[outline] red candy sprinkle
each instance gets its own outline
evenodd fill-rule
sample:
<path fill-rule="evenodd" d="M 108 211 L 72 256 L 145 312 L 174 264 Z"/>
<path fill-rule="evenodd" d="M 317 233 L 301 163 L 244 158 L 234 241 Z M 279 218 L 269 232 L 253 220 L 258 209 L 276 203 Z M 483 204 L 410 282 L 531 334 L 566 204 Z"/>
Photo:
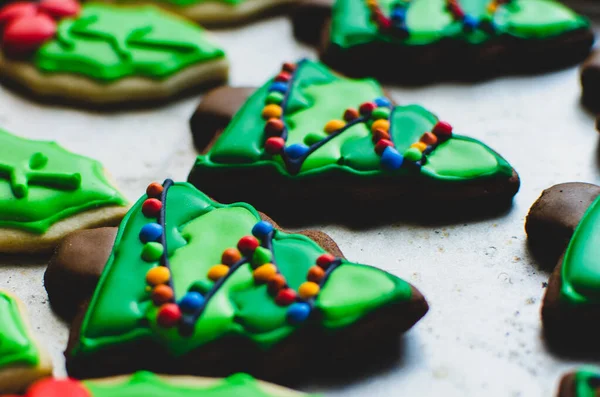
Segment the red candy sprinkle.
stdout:
<path fill-rule="evenodd" d="M 241 252 L 245 254 L 254 252 L 259 246 L 260 244 L 258 240 L 253 236 L 243 236 L 239 241 L 237 245 L 237 247 Z"/>
<path fill-rule="evenodd" d="M 280 82 L 287 82 L 291 79 L 291 75 L 289 73 L 285 72 L 281 72 L 276 76 L 274 80 Z"/>
<path fill-rule="evenodd" d="M 280 154 L 283 149 L 285 145 L 285 141 L 280 137 L 269 137 L 265 142 L 265 150 L 270 154 Z"/>
<path fill-rule="evenodd" d="M 147 186 L 146 194 L 150 197 L 155 198 L 160 198 L 161 195 L 163 190 L 163 186 L 156 182 L 154 182 Z"/>
<path fill-rule="evenodd" d="M 371 102 L 368 102 L 361 104 L 359 108 L 359 111 L 361 115 L 370 115 L 372 111 L 376 108 L 376 104 Z"/>
<path fill-rule="evenodd" d="M 270 118 L 265 125 L 265 126 L 264 130 L 267 135 L 268 136 L 272 137 L 273 136 L 280 136 L 284 128 L 284 124 L 282 120 L 280 119 L 274 118 Z"/>
<path fill-rule="evenodd" d="M 295 291 L 290 288 L 286 288 L 279 291 L 275 299 L 276 303 L 281 306 L 287 306 L 291 304 L 295 301 L 296 297 L 296 295 Z"/>
<path fill-rule="evenodd" d="M 377 154 L 381 155 L 385 149 L 385 148 L 389 146 L 393 147 L 395 145 L 390 140 L 386 139 L 381 139 L 376 143 L 375 148 L 375 150 Z"/>
<path fill-rule="evenodd" d="M 324 254 L 318 257 L 316 262 L 318 266 L 326 270 L 333 262 L 335 260 L 335 256 L 331 254 Z"/>
<path fill-rule="evenodd" d="M 48 378 L 35 382 L 28 390 L 26 396 L 31 397 L 63 397 L 67 396 L 72 397 L 91 397 L 90 393 L 79 381 L 72 379 L 56 379 Z"/>
<path fill-rule="evenodd" d="M 39 8 L 41 12 L 44 12 L 56 19 L 58 19 L 76 15 L 79 14 L 81 7 L 77 1 L 73 0 L 42 0 L 39 4 Z"/>
<path fill-rule="evenodd" d="M 34 3 L 17 2 L 8 5 L 0 9 L 0 27 L 15 19 L 25 17 L 32 16 L 37 14 L 37 7 Z"/>
<path fill-rule="evenodd" d="M 284 63 L 282 67 L 282 71 L 290 73 L 293 73 L 295 70 L 296 69 L 296 65 L 292 63 L 287 62 L 285 63 Z"/>
<path fill-rule="evenodd" d="M 349 122 L 354 120 L 360 117 L 360 116 L 359 112 L 355 109 L 352 108 L 348 108 L 344 113 L 343 117 L 345 121 Z"/>
<path fill-rule="evenodd" d="M 142 205 L 142 210 L 143 214 L 147 217 L 152 218 L 158 217 L 159 212 L 162 208 L 162 202 L 159 200 L 155 198 L 150 198 L 146 200 L 145 200 L 143 204 Z"/>
<path fill-rule="evenodd" d="M 382 15 L 383 16 L 379 16 L 378 15 L 377 22 L 381 29 L 382 29 L 386 30 L 391 28 L 392 24 L 391 19 L 388 18 Z"/>
<path fill-rule="evenodd" d="M 179 321 L 182 315 L 178 305 L 173 303 L 169 303 L 163 305 L 158 312 L 157 321 L 159 325 L 164 328 L 170 328 L 175 326 Z"/>
<path fill-rule="evenodd" d="M 39 14 L 35 15 L 29 15 L 13 19 L 5 28 L 2 38 L 4 49 L 12 54 L 19 55 L 28 54 L 38 49 L 41 45 L 55 36 L 57 29 L 56 22 L 49 16 L 45 14 Z"/>
<path fill-rule="evenodd" d="M 452 135 L 453 128 L 452 127 L 449 123 L 442 121 L 438 121 L 436 125 L 433 127 L 432 131 L 434 134 L 439 136 L 448 137 Z"/>

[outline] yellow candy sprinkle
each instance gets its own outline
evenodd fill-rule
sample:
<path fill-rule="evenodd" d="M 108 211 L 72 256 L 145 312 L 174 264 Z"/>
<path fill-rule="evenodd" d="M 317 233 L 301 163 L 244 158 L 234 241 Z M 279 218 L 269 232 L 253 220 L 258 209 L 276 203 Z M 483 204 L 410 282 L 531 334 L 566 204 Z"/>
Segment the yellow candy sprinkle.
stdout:
<path fill-rule="evenodd" d="M 324 131 L 328 134 L 334 133 L 344 127 L 346 123 L 344 121 L 340 120 L 329 120 L 331 121 L 327 122 L 324 128 Z"/>
<path fill-rule="evenodd" d="M 269 104 L 263 108 L 262 115 L 264 119 L 276 118 L 280 118 L 282 114 L 282 108 L 279 106 L 275 104 Z"/>
<path fill-rule="evenodd" d="M 146 279 L 147 283 L 151 285 L 155 285 L 164 284 L 168 282 L 170 278 L 170 272 L 168 268 L 163 266 L 159 266 L 153 268 L 148 271 L 146 275 Z"/>
<path fill-rule="evenodd" d="M 378 3 L 377 0 L 367 0 L 367 3 L 368 7 L 372 8 L 373 7 L 377 6 Z"/>
<path fill-rule="evenodd" d="M 495 13 L 497 9 L 497 4 L 495 1 L 490 3 L 489 4 L 487 8 L 488 13 Z"/>
<path fill-rule="evenodd" d="M 300 285 L 298 292 L 299 296 L 304 299 L 308 299 L 313 297 L 317 295 L 319 292 L 320 288 L 318 284 L 314 282 L 308 281 Z"/>
<path fill-rule="evenodd" d="M 417 142 L 415 143 L 414 143 L 409 147 L 414 148 L 415 148 L 422 152 L 427 148 L 427 144 L 423 142 Z"/>
<path fill-rule="evenodd" d="M 390 124 L 388 120 L 384 119 L 377 119 L 371 126 L 371 131 L 375 133 L 375 130 L 380 129 L 386 132 L 388 132 Z"/>
<path fill-rule="evenodd" d="M 219 264 L 212 267 L 211 268 L 208 273 L 207 276 L 210 280 L 215 281 L 216 281 L 220 279 L 226 275 L 229 271 L 229 267 L 223 264 Z"/>
<path fill-rule="evenodd" d="M 271 263 L 267 263 L 260 266 L 253 271 L 253 276 L 256 282 L 264 283 L 267 282 L 277 274 L 277 270 L 276 266 Z"/>

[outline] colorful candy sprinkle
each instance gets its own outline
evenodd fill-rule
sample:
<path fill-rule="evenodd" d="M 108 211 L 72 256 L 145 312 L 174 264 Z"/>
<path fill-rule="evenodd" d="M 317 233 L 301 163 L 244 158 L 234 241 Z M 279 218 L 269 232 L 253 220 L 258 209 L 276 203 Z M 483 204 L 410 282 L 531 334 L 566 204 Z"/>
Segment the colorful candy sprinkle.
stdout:
<path fill-rule="evenodd" d="M 142 259 L 147 262 L 154 262 L 159 260 L 162 256 L 164 251 L 164 247 L 160 243 L 156 242 L 149 242 L 143 245 L 142 252 Z"/>
<path fill-rule="evenodd" d="M 299 324 L 307 320 L 311 313 L 311 309 L 310 305 L 304 302 L 295 302 L 288 308 L 287 315 L 287 321 L 293 324 Z"/>
<path fill-rule="evenodd" d="M 241 254 L 239 250 L 235 248 L 227 248 L 223 253 L 221 258 L 221 262 L 227 266 L 231 266 L 241 260 Z"/>
<path fill-rule="evenodd" d="M 436 136 L 432 133 L 430 132 L 426 132 L 421 136 L 420 141 L 423 142 L 428 145 L 432 145 L 436 144 L 438 140 Z"/>
<path fill-rule="evenodd" d="M 425 142 L 418 142 L 412 143 L 410 147 L 413 148 L 414 148 L 422 152 L 427 148 L 427 144 L 423 143 Z"/>
<path fill-rule="evenodd" d="M 159 306 L 165 303 L 169 302 L 173 299 L 174 295 L 172 288 L 164 284 L 157 285 L 152 291 L 151 296 L 152 301 L 155 305 Z"/>
<path fill-rule="evenodd" d="M 278 154 L 282 152 L 285 146 L 285 142 L 283 138 L 279 137 L 269 137 L 265 142 L 265 149 L 268 153 L 273 155 Z"/>
<path fill-rule="evenodd" d="M 261 220 L 254 225 L 252 229 L 252 234 L 256 237 L 260 239 L 264 239 L 265 238 L 274 230 L 273 226 L 270 222 L 264 221 Z"/>
<path fill-rule="evenodd" d="M 251 262 L 253 268 L 256 268 L 264 264 L 271 262 L 272 258 L 272 254 L 270 250 L 266 248 L 262 247 L 257 247 L 253 253 Z"/>
<path fill-rule="evenodd" d="M 433 127 L 432 132 L 439 137 L 448 137 L 452 135 L 453 128 L 452 127 L 449 123 L 442 121 L 438 121 L 436 125 Z"/>
<path fill-rule="evenodd" d="M 411 147 L 404 152 L 404 156 L 407 160 L 415 162 L 421 160 L 422 156 L 422 152 L 415 148 Z"/>
<path fill-rule="evenodd" d="M 362 104 L 361 104 L 359 108 L 359 113 L 364 116 L 367 116 L 371 114 L 371 113 L 377 106 L 375 103 L 371 102 L 367 102 Z"/>
<path fill-rule="evenodd" d="M 326 253 L 327 254 L 323 254 L 317 258 L 316 263 L 318 266 L 325 270 L 334 262 L 336 258 L 332 254 Z"/>
<path fill-rule="evenodd" d="M 284 96 L 285 95 L 279 92 L 270 92 L 267 96 L 266 101 L 265 99 L 266 104 L 272 104 L 279 105 L 283 102 Z"/>
<path fill-rule="evenodd" d="M 252 254 L 256 248 L 260 245 L 259 241 L 253 236 L 243 236 L 239 241 L 237 245 L 237 248 L 245 255 Z"/>
<path fill-rule="evenodd" d="M 280 119 L 276 118 L 272 118 L 267 121 L 264 128 L 264 131 L 267 136 L 280 136 L 283 131 L 285 127 L 283 121 Z"/>
<path fill-rule="evenodd" d="M 281 107 L 279 105 L 273 104 L 267 104 L 263 109 L 262 113 L 262 117 L 267 120 L 273 118 L 279 118 L 281 117 L 283 112 Z"/>
<path fill-rule="evenodd" d="M 317 283 L 321 282 L 325 275 L 325 271 L 320 267 L 318 266 L 312 266 L 309 270 L 307 276 L 307 280 Z"/>
<path fill-rule="evenodd" d="M 278 293 L 281 289 L 285 287 L 287 283 L 285 279 L 282 274 L 277 274 L 270 279 L 268 283 L 268 289 L 270 293 L 274 295 Z"/>
<path fill-rule="evenodd" d="M 280 290 L 277 294 L 275 298 L 275 301 L 278 305 L 283 306 L 287 306 L 291 304 L 295 301 L 296 297 L 296 295 L 295 291 L 290 288 L 285 288 Z"/>
<path fill-rule="evenodd" d="M 289 73 L 293 73 L 296 69 L 296 65 L 292 63 L 287 62 L 285 63 L 284 63 L 281 70 Z"/>
<path fill-rule="evenodd" d="M 219 264 L 211 267 L 207 275 L 207 277 L 211 280 L 216 282 L 218 280 L 225 276 L 229 271 L 229 267 L 223 264 Z"/>
<path fill-rule="evenodd" d="M 348 122 L 358 119 L 360 116 L 359 112 L 355 109 L 351 108 L 347 109 L 346 110 L 343 116 L 344 120 Z"/>
<path fill-rule="evenodd" d="M 389 131 L 390 123 L 387 119 L 379 119 L 375 121 L 374 121 L 371 126 L 371 131 L 373 132 L 377 130 L 378 129 L 380 129 L 384 131 Z"/>
<path fill-rule="evenodd" d="M 378 107 L 372 112 L 371 117 L 371 118 L 376 120 L 381 119 L 389 119 L 390 115 L 390 109 L 386 107 Z"/>
<path fill-rule="evenodd" d="M 373 131 L 373 141 L 376 142 L 377 142 L 382 139 L 391 140 L 390 136 L 388 132 L 381 129 L 375 129 L 375 131 Z"/>
<path fill-rule="evenodd" d="M 379 107 L 389 107 L 392 105 L 390 100 L 388 98 L 384 97 L 379 97 L 374 100 L 375 105 Z"/>
<path fill-rule="evenodd" d="M 298 294 L 301 298 L 305 299 L 309 299 L 317 295 L 320 289 L 319 285 L 317 283 L 310 281 L 308 281 L 301 284 L 298 290 Z"/>
<path fill-rule="evenodd" d="M 257 283 L 264 283 L 268 282 L 277 274 L 277 270 L 276 266 L 271 263 L 267 263 L 261 266 L 260 266 L 253 271 L 253 275 L 254 279 Z"/>
<path fill-rule="evenodd" d="M 149 270 L 146 275 L 146 281 L 149 285 L 156 286 L 162 284 L 167 284 L 170 279 L 170 272 L 168 268 L 163 266 L 158 266 Z"/>
<path fill-rule="evenodd" d="M 188 313 L 193 313 L 199 310 L 203 306 L 205 302 L 205 298 L 200 293 L 196 292 L 188 292 L 181 300 L 179 303 L 179 306 L 182 311 Z"/>
<path fill-rule="evenodd" d="M 335 132 L 341 129 L 345 126 L 345 122 L 341 120 L 331 120 L 325 124 L 324 131 L 328 134 L 330 134 Z"/>
<path fill-rule="evenodd" d="M 169 328 L 174 327 L 178 323 L 181 318 L 181 313 L 180 309 L 177 304 L 171 303 L 167 303 L 162 306 L 159 310 L 157 317 L 157 321 L 158 325 L 164 328 Z"/>
<path fill-rule="evenodd" d="M 148 223 L 143 226 L 139 234 L 140 240 L 144 243 L 156 241 L 161 237 L 163 233 L 163 229 L 161 225 L 157 223 Z"/>
<path fill-rule="evenodd" d="M 286 148 L 285 149 L 285 153 L 292 159 L 297 159 L 301 158 L 306 155 L 309 151 L 309 147 L 305 145 L 300 143 L 296 143 L 291 145 Z"/>
<path fill-rule="evenodd" d="M 162 202 L 159 200 L 155 198 L 149 198 L 144 201 L 142 205 L 142 212 L 146 217 L 151 218 L 157 218 L 162 208 Z"/>
<path fill-rule="evenodd" d="M 289 82 L 291 78 L 291 77 L 290 73 L 286 72 L 280 72 L 275 78 L 274 80 L 278 82 Z"/>
<path fill-rule="evenodd" d="M 381 156 L 381 163 L 382 167 L 386 169 L 391 171 L 399 169 L 402 165 L 404 161 L 404 157 L 393 147 L 386 147 L 383 152 Z"/>
<path fill-rule="evenodd" d="M 377 154 L 382 155 L 382 154 L 387 147 L 394 147 L 394 143 L 387 139 L 381 139 L 376 143 L 375 148 L 375 150 Z"/>
<path fill-rule="evenodd" d="M 163 190 L 163 186 L 156 182 L 152 182 L 154 183 L 149 184 L 146 190 L 146 193 L 149 198 L 160 198 Z"/>

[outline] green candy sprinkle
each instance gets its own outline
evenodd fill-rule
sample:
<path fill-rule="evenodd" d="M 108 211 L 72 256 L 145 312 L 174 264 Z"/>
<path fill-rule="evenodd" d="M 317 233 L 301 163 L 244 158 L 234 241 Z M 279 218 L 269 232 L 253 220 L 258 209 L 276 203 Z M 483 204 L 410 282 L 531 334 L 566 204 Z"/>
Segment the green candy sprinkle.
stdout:
<path fill-rule="evenodd" d="M 389 119 L 390 113 L 390 109 L 385 107 L 380 107 L 376 109 L 372 112 L 371 116 L 374 120 L 381 119 Z"/>
<path fill-rule="evenodd" d="M 404 152 L 404 156 L 407 160 L 415 162 L 421 160 L 422 156 L 422 154 L 418 149 L 414 148 L 409 148 Z"/>
<path fill-rule="evenodd" d="M 266 104 L 275 104 L 279 105 L 283 102 L 284 96 L 282 93 L 278 92 L 273 92 L 269 93 L 266 99 Z"/>
<path fill-rule="evenodd" d="M 189 292 L 197 292 L 203 295 L 204 296 L 212 287 L 212 283 L 205 280 L 198 280 L 200 281 L 195 281 L 189 288 Z"/>
<path fill-rule="evenodd" d="M 263 247 L 258 247 L 254 252 L 252 258 L 252 264 L 254 268 L 256 268 L 264 264 L 269 263 L 270 263 L 272 259 L 272 255 L 271 251 Z"/>
<path fill-rule="evenodd" d="M 163 254 L 164 250 L 163 245 L 157 242 L 149 242 L 144 245 L 142 252 L 142 259 L 148 262 L 153 262 L 159 260 Z"/>
<path fill-rule="evenodd" d="M 304 139 L 304 143 L 308 146 L 310 146 L 326 138 L 327 136 L 326 134 L 315 132 L 310 132 L 312 133 L 307 134 Z"/>

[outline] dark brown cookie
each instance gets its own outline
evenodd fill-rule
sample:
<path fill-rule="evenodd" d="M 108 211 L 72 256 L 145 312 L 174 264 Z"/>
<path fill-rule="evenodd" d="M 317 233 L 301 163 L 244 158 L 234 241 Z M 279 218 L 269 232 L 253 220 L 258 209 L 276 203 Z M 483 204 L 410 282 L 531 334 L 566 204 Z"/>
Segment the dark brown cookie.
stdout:
<path fill-rule="evenodd" d="M 585 255 L 586 245 L 589 241 L 587 227 L 581 226 L 583 219 L 592 219 L 600 193 L 600 186 L 583 183 L 567 183 L 554 186 L 544 191 L 539 199 L 532 206 L 526 221 L 526 228 L 529 242 L 533 252 L 548 262 L 554 261 L 555 267 L 550 278 L 543 302 L 541 313 L 545 337 L 551 348 L 560 351 L 575 352 L 582 348 L 589 351 L 600 329 L 600 306 L 595 300 L 592 287 L 582 289 L 588 275 L 583 267 L 590 258 Z M 573 252 L 584 252 L 580 255 L 564 254 L 566 247 L 572 247 Z M 566 262 L 570 270 L 566 275 L 563 269 Z"/>
<path fill-rule="evenodd" d="M 557 397 L 582 397 L 597 396 L 600 392 L 600 374 L 596 368 L 587 368 L 583 367 L 573 372 L 568 373 L 563 376 L 560 381 Z"/>
<path fill-rule="evenodd" d="M 429 83 L 442 80 L 459 80 L 474 81 L 505 74 L 537 73 L 565 67 L 581 62 L 589 53 L 594 41 L 593 33 L 585 19 L 575 14 L 570 15 L 564 26 L 570 26 L 559 33 L 533 21 L 519 26 L 524 21 L 520 20 L 515 24 L 508 22 L 505 26 L 497 25 L 497 20 L 490 23 L 485 15 L 477 17 L 462 9 L 460 0 L 444 9 L 454 20 L 434 34 L 431 22 L 416 22 L 418 18 L 425 18 L 427 14 L 421 11 L 412 15 L 412 22 L 417 28 L 407 24 L 406 16 L 417 1 L 405 2 L 406 6 L 399 6 L 398 14 L 382 12 L 376 0 L 339 0 L 331 11 L 333 3 L 326 0 L 306 0 L 297 7 L 292 19 L 294 33 L 299 40 L 318 45 L 321 58 L 326 64 L 347 75 L 357 77 L 372 76 L 382 80 L 411 85 Z M 519 7 L 512 7 L 506 6 L 509 12 L 502 15 L 509 20 L 513 12 L 518 13 Z M 431 19 L 446 23 L 441 14 L 431 11 Z M 564 7 L 558 3 L 549 2 L 532 7 Z M 544 15 L 547 10 L 540 10 L 528 16 Z M 516 3 L 523 0 L 514 0 L 508 3 Z M 560 11 L 565 17 L 569 12 Z M 461 24 L 463 29 L 454 29 Z"/>
<path fill-rule="evenodd" d="M 396 356 L 397 349 L 387 347 L 399 342 L 398 335 L 411 327 L 427 312 L 428 306 L 422 294 L 411 285 L 382 270 L 348 262 L 335 242 L 322 231 L 306 230 L 294 235 L 279 233 L 282 229 L 269 218 L 244 204 L 218 205 L 188 184 L 166 181 L 163 187 L 152 183 L 146 196 L 135 205 L 125 219 L 113 245 L 114 229 L 100 229 L 72 235 L 58 249 L 46 278 L 51 300 L 65 312 L 81 309 L 73 321 L 66 353 L 66 364 L 70 376 L 81 378 L 109 376 L 141 369 L 170 374 L 214 375 L 243 371 L 262 378 L 297 381 L 300 376 L 296 370 L 302 368 L 302 376 L 339 376 L 349 369 L 356 370 L 370 361 L 378 362 L 384 357 Z M 87 270 L 76 261 L 82 258 L 93 257 Z M 216 259 L 224 263 L 197 272 Z M 206 244 L 203 249 L 192 251 L 195 244 Z M 231 246 L 231 241 L 238 241 L 237 248 L 221 248 Z M 182 282 L 190 285 L 187 294 L 182 288 Z M 92 291 L 93 280 L 99 280 L 99 285 Z M 107 263 L 100 278 L 101 262 Z M 209 249 L 219 246 L 217 255 Z M 255 333 L 264 339 L 254 339 Z"/>
<path fill-rule="evenodd" d="M 582 101 L 585 106 L 594 111 L 600 111 L 600 51 L 595 51 L 586 59 L 581 68 Z"/>

